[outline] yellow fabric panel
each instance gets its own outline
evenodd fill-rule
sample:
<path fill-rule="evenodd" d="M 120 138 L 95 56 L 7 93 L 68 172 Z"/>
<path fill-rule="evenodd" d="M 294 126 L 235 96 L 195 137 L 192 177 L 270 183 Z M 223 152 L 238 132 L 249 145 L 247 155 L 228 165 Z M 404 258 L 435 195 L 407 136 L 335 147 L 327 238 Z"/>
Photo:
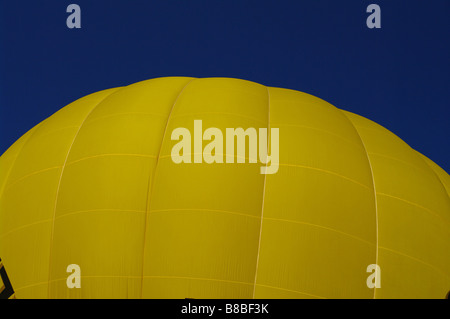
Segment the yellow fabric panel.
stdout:
<path fill-rule="evenodd" d="M 441 277 L 439 281 L 431 282 L 422 278 L 411 276 L 410 280 L 420 280 L 421 283 L 427 282 L 428 285 L 441 285 L 443 282 L 447 284 L 446 291 L 442 291 L 440 298 L 444 298 L 450 284 L 450 272 L 448 268 L 450 247 L 450 239 L 449 224 L 423 210 L 422 208 L 414 206 L 391 197 L 383 196 L 379 196 L 378 199 L 380 240 L 379 245 L 379 250 L 388 250 L 392 253 L 396 253 L 405 257 L 413 264 L 419 263 L 427 266 Z M 414 285 L 417 295 L 419 295 L 423 287 L 416 282 Z M 384 268 L 399 267 L 394 262 L 387 267 L 381 264 L 381 271 L 383 275 Z M 388 287 L 384 287 L 380 290 L 380 297 L 383 297 L 382 292 L 389 293 Z M 402 269 L 398 268 L 399 271 L 408 273 L 409 268 Z M 387 281 L 383 277 L 383 283 Z M 428 241 L 423 239 L 428 237 Z"/>
<path fill-rule="evenodd" d="M 18 298 L 375 298 L 444 298 L 450 287 L 450 230 L 449 175 L 433 162 L 415 151 L 388 130 L 362 117 L 343 111 L 316 97 L 292 90 L 269 87 L 239 79 L 170 77 L 154 79 L 91 94 L 68 105 L 25 134 L 0 159 L 0 254 Z M 224 151 L 216 150 L 226 161 L 225 128 L 279 128 L 280 167 L 275 175 L 260 174 L 262 162 L 250 163 L 247 144 L 246 163 L 174 163 L 171 157 L 173 129 L 184 127 L 191 132 L 192 161 L 196 155 L 194 149 L 194 120 L 202 120 L 203 132 L 210 127 L 220 128 L 224 136 Z M 381 289 L 369 289 L 366 284 L 368 264 L 381 265 Z M 81 289 L 68 289 L 66 282 L 70 263 L 81 266 Z"/>
<path fill-rule="evenodd" d="M 65 160 L 65 155 L 76 132 L 76 128 L 72 127 L 75 123 L 80 125 L 93 103 L 99 101 L 112 90 L 105 90 L 80 99 L 72 103 L 45 121 L 33 131 L 16 158 L 4 188 L 2 199 L 0 205 L 1 216 L 1 242 L 10 242 L 15 244 L 2 246 L 1 257 L 8 266 L 8 274 L 18 298 L 36 297 L 41 298 L 48 296 L 42 293 L 47 289 L 47 284 L 49 277 L 49 250 L 52 226 L 51 222 L 54 212 L 57 189 L 62 167 Z M 31 272 L 30 265 L 34 265 Z M 59 117 L 65 120 L 58 121 Z"/>
<path fill-rule="evenodd" d="M 40 124 L 38 124 L 27 132 L 20 138 L 8 149 L 5 152 L 0 158 L 0 212 L 5 211 L 2 205 L 3 201 L 2 202 L 3 193 L 9 177 L 11 171 L 14 165 L 16 159 L 26 142 L 32 135 L 36 129 Z M 7 239 L 8 225 L 11 221 L 12 216 L 5 214 L 0 214 L 0 252 L 6 251 L 9 240 Z M 1 263 L 3 263 L 6 257 L 8 261 L 7 262 L 8 264 L 9 259 L 2 253 L 0 259 L 3 257 L 3 261 Z M 2 280 L 0 278 L 0 291 L 4 288 Z"/>
<path fill-rule="evenodd" d="M 450 286 L 450 272 L 448 271 L 450 263 L 450 201 L 444 186 L 431 169 L 423 160 L 420 155 L 392 133 L 372 121 L 348 112 L 344 112 L 355 125 L 367 149 L 374 175 L 374 182 L 377 195 L 379 262 L 381 269 L 382 288 L 376 290 L 376 298 L 388 298 L 396 296 L 407 298 L 411 297 L 422 298 L 444 298 Z M 389 278 L 384 277 L 385 272 Z"/>
<path fill-rule="evenodd" d="M 357 133 L 348 120 L 339 110 L 319 99 L 306 94 L 289 90 L 270 88 L 270 126 L 280 128 L 280 169 L 278 173 L 266 176 L 266 182 L 257 279 L 255 293 L 256 298 L 284 296 L 291 298 L 301 298 L 305 296 L 321 298 L 360 297 L 370 298 L 373 292 L 365 286 L 366 267 L 376 261 L 376 222 L 374 192 L 370 167 L 364 148 Z"/>
<path fill-rule="evenodd" d="M 81 122 L 94 104 L 98 102 L 107 95 L 111 93 L 115 89 L 110 89 L 87 96 L 70 104 L 56 113 L 37 128 L 16 160 L 15 166 L 21 169 L 12 169 L 10 177 L 10 184 L 31 174 L 36 174 L 40 172 L 62 166 L 66 158 L 68 150 Z M 42 154 L 42 150 L 46 151 L 45 156 L 37 156 Z"/>
<path fill-rule="evenodd" d="M 317 227 L 307 224 L 276 220 L 264 219 L 262 231 L 261 248 L 259 260 L 258 274 L 254 298 L 277 298 L 280 290 L 291 298 L 299 298 L 303 295 L 313 298 L 373 298 L 373 291 L 366 287 L 366 269 L 369 264 L 375 263 L 375 245 L 326 228 Z M 260 291 L 260 285 L 265 288 L 269 286 L 272 290 L 264 289 Z"/>
<path fill-rule="evenodd" d="M 20 138 L 9 148 L 8 148 L 0 158 L 0 199 L 2 195 L 5 185 L 7 181 L 12 168 L 17 157 L 25 143 L 39 125 L 39 124 L 33 128 L 26 133 Z M 1 228 L 1 223 L 0 226 Z"/>
<path fill-rule="evenodd" d="M 449 280 L 440 272 L 435 270 L 429 265 L 393 251 L 382 248 L 379 249 L 379 263 L 381 266 L 381 288 L 376 290 L 376 298 L 391 299 L 396 299 L 400 298 L 407 299 L 445 299 L 449 289 Z"/>
<path fill-rule="evenodd" d="M 184 78 L 169 78 L 167 79 L 146 81 L 117 90 L 99 103 L 85 119 L 74 140 L 65 164 L 55 209 L 54 232 L 51 249 L 50 297 L 63 298 L 81 297 L 86 298 L 140 298 L 142 266 L 143 237 L 149 180 L 151 180 L 165 125 L 171 108 L 181 88 L 191 80 Z M 78 264 L 87 280 L 83 281 L 83 290 L 68 290 L 63 278 L 67 278 L 66 267 L 70 264 Z"/>
<path fill-rule="evenodd" d="M 450 175 L 446 172 L 439 166 L 427 157 L 420 153 L 417 154 L 422 157 L 422 158 L 429 166 L 440 180 L 450 197 Z"/>
<path fill-rule="evenodd" d="M 5 257 L 4 263 L 9 278 L 17 298 L 47 298 L 49 248 L 51 233 L 51 220 L 45 220 L 40 222 L 26 225 L 5 234 L 0 240 L 10 244 L 2 246 L 1 254 Z"/>
<path fill-rule="evenodd" d="M 211 164 L 185 163 L 175 164 L 170 156 L 173 143 L 170 139 L 170 132 L 177 127 L 186 127 L 193 133 L 194 119 L 203 119 L 203 128 L 216 127 L 225 132 L 227 128 L 267 127 L 268 111 L 268 96 L 266 87 L 247 81 L 230 79 L 215 78 L 194 80 L 183 89 L 174 105 L 168 123 L 150 192 L 150 199 L 148 203 L 144 258 L 143 288 L 142 297 L 158 297 L 158 287 L 152 284 L 157 278 L 166 277 L 171 278 L 172 289 L 159 296 L 170 297 L 207 297 L 204 293 L 197 295 L 190 288 L 196 281 L 200 285 L 207 285 L 211 291 L 208 298 L 224 297 L 226 291 L 231 298 L 252 298 L 252 291 L 247 285 L 253 285 L 255 276 L 255 263 L 257 252 L 263 191 L 264 175 L 259 174 L 261 163 L 229 164 Z"/>
<path fill-rule="evenodd" d="M 110 96 L 94 109 L 85 121 L 72 148 L 68 163 L 90 157 L 99 155 L 103 156 L 124 154 L 155 157 L 159 150 L 167 118 L 173 103 L 178 93 L 191 78 L 169 78 L 155 79 L 141 82 L 122 88 L 114 94 Z"/>

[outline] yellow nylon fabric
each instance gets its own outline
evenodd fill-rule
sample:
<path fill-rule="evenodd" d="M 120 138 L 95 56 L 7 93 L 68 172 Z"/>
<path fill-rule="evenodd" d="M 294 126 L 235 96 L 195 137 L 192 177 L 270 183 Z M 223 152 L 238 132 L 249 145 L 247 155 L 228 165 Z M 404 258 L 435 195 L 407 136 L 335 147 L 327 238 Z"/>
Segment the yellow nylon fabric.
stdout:
<path fill-rule="evenodd" d="M 376 123 L 355 114 L 344 112 L 354 124 L 365 143 L 373 171 L 374 181 L 377 196 L 378 234 L 378 264 L 381 268 L 382 286 L 374 295 L 378 298 L 395 298 L 399 296 L 403 298 L 444 298 L 450 289 L 450 203 L 448 195 L 442 183 L 432 169 L 426 164 L 421 155 L 412 149 L 398 137 Z M 446 174 L 441 168 L 442 177 Z"/>
<path fill-rule="evenodd" d="M 391 132 L 364 118 L 338 109 L 321 99 L 297 91 L 269 87 L 239 79 L 170 77 L 154 79 L 95 93 L 71 103 L 31 130 L 0 157 L 0 255 L 17 298 L 413 298 L 443 298 L 450 289 L 450 226 L 449 175 L 431 161 L 413 150 Z M 202 120 L 203 130 L 214 126 L 225 134 L 227 128 L 279 128 L 280 166 L 276 174 L 260 174 L 261 163 L 235 163 L 214 163 L 174 163 L 171 157 L 173 129 L 184 127 L 194 134 L 194 120 Z M 371 289 L 366 286 L 367 265 L 378 264 L 381 268 L 381 288 Z M 81 267 L 81 288 L 69 289 L 66 283 L 70 263 Z"/>

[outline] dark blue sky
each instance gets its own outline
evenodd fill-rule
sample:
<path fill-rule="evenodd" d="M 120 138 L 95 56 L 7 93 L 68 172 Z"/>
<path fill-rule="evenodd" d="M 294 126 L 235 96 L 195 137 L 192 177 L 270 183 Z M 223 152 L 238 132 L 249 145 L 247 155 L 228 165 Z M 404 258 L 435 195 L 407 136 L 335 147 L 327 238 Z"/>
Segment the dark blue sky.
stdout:
<path fill-rule="evenodd" d="M 312 0 L 272 1 L 220 0 L 124 0 L 120 1 L 102 0 L 58 0 L 0 1 L 0 153 L 4 152 L 11 144 L 33 126 L 74 100 L 93 92 L 161 76 L 190 76 L 199 77 L 220 76 L 246 79 L 270 86 L 289 88 L 313 94 L 340 108 L 362 115 L 386 127 L 449 172 L 450 64 L 450 0 L 444 0 Z M 382 29 L 368 29 L 366 25 L 366 8 L 371 2 L 380 5 L 382 14 Z M 72 2 L 81 6 L 82 29 L 68 29 L 66 25 L 66 8 Z"/>

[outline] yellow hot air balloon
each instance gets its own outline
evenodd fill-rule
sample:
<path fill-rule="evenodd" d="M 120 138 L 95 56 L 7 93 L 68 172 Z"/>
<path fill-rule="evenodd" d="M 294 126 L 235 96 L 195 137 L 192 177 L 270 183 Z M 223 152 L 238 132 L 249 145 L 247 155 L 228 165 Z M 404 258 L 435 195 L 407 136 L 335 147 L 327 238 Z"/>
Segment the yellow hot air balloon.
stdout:
<path fill-rule="evenodd" d="M 269 87 L 239 79 L 167 77 L 149 80 L 92 94 L 71 103 L 29 131 L 0 157 L 0 256 L 4 275 L 0 284 L 10 297 L 25 298 L 444 298 L 450 289 L 450 179 L 447 173 L 386 129 L 363 117 L 341 110 L 318 98 L 293 90 Z M 208 140 L 199 147 L 195 133 L 195 120 L 202 120 L 204 138 L 207 128 L 216 128 L 212 132 L 226 132 L 227 128 L 253 128 L 278 129 L 279 164 L 275 174 L 260 174 L 264 158 L 251 162 L 249 141 L 244 158 L 229 154 L 225 144 L 209 154 L 221 158 L 236 158 L 234 162 L 195 162 Z M 184 149 L 179 155 L 194 159 L 190 162 L 174 162 L 173 151 L 176 144 L 173 134 L 178 127 L 192 132 L 192 150 Z"/>

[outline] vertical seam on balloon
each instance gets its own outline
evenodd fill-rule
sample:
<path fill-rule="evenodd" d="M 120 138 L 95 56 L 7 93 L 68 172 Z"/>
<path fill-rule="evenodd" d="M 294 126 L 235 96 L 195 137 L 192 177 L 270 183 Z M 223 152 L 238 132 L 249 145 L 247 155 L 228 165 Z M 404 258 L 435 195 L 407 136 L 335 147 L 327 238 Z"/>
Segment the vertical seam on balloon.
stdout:
<path fill-rule="evenodd" d="M 47 298 L 50 299 L 50 278 L 52 251 L 54 231 L 56 211 L 57 207 L 59 192 L 62 179 L 65 167 L 71 151 L 77 137 L 83 125 L 87 119 L 91 114 L 103 101 L 114 93 L 120 90 L 120 88 L 116 88 L 116 89 L 108 94 L 104 97 L 95 105 L 92 108 L 87 114 L 81 123 L 75 135 L 69 148 L 62 167 L 56 191 L 55 202 L 53 214 L 52 218 L 51 235 L 50 239 L 49 260 L 48 281 L 47 294 Z"/>
<path fill-rule="evenodd" d="M 190 83 L 196 79 L 192 79 L 184 85 L 176 97 L 173 103 L 167 118 L 165 127 L 158 154 L 156 157 L 156 162 L 153 174 L 150 175 L 150 171 L 149 174 L 148 188 L 147 199 L 145 216 L 144 229 L 143 243 L 142 258 L 142 262 L 141 285 L 141 292 L 140 296 L 142 300 L 143 292 L 144 269 L 145 253 L 145 247 L 147 231 L 147 226 L 148 216 L 151 210 L 149 209 L 150 203 L 151 205 L 150 199 L 154 186 L 154 182 L 163 144 L 166 134 L 170 119 L 174 108 L 179 98 L 185 89 Z"/>
<path fill-rule="evenodd" d="M 41 125 L 42 122 L 38 124 L 35 127 L 30 130 L 30 134 L 23 143 L 19 150 L 17 152 L 16 156 L 15 156 L 13 161 L 11 164 L 7 174 L 6 173 L 5 182 L 1 190 L 0 191 L 0 203 L 2 199 L 4 194 L 4 191 L 9 180 L 10 175 L 16 164 L 17 159 L 26 145 L 34 134 L 35 134 L 37 130 Z M 14 293 L 17 294 L 17 293 L 18 292 Z"/>
<path fill-rule="evenodd" d="M 257 256 L 256 261 L 256 265 L 253 292 L 252 298 L 255 299 L 256 285 L 259 262 L 262 231 L 263 221 L 264 207 L 266 188 L 266 181 L 268 162 L 268 155 L 271 135 L 270 128 L 270 96 L 269 87 L 266 87 L 267 91 L 268 101 L 268 107 L 267 138 L 267 151 L 266 164 L 264 178 L 263 191 L 262 196 L 261 215 L 260 228 L 258 246 Z"/>
<path fill-rule="evenodd" d="M 375 268 L 375 272 L 377 272 L 378 266 L 378 252 L 379 248 L 378 241 L 378 214 L 377 195 L 374 177 L 371 161 L 364 142 L 361 136 L 353 123 L 350 119 L 343 111 L 339 109 L 344 116 L 345 116 L 352 126 L 360 139 L 364 149 L 367 159 L 371 172 L 371 176 L 373 184 L 374 196 L 375 209 L 376 227 L 376 263 L 377 267 Z M 376 286 L 374 286 L 374 290 L 373 299 L 376 299 Z M 380 276 L 380 274 L 376 274 L 376 275 Z"/>

